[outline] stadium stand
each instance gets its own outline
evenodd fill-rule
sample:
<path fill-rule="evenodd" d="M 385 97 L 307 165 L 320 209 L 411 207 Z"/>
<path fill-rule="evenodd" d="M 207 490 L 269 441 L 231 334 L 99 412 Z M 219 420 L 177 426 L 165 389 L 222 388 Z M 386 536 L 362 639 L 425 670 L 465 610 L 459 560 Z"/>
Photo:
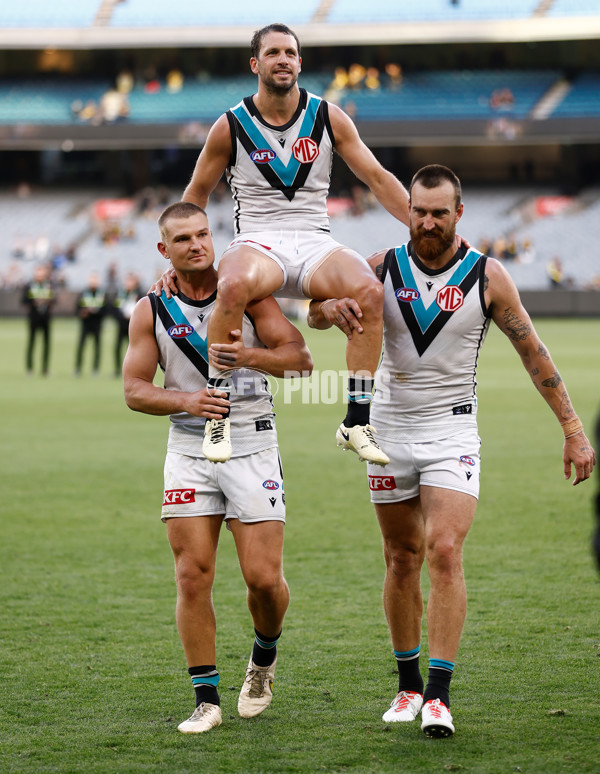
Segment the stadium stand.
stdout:
<path fill-rule="evenodd" d="M 600 0 L 555 0 L 548 4 L 547 16 L 552 17 L 568 17 L 587 16 L 591 17 L 600 15 Z"/>
<path fill-rule="evenodd" d="M 229 0 L 223 4 L 199 3 L 195 0 L 180 0 L 176 3 L 165 3 L 160 0 L 128 0 L 115 6 L 111 21 L 112 26 L 119 27 L 178 26 L 182 25 L 215 26 L 250 25 L 256 27 L 272 22 L 274 12 L 278 17 L 282 15 L 282 8 L 275 9 L 272 0 L 255 0 L 251 3 L 241 0 Z M 320 4 L 318 0 L 307 0 L 301 3 L 287 4 L 284 15 L 288 25 L 308 24 Z"/>
<path fill-rule="evenodd" d="M 520 19 L 532 16 L 540 0 L 505 0 L 501 4 L 494 0 L 461 0 L 453 4 L 447 0 L 422 0 L 418 3 L 399 3 L 392 0 L 371 0 L 367 4 L 361 0 L 335 0 L 327 19 L 331 23 L 395 22 L 404 22 L 427 21 L 433 19 L 437 21 L 457 21 L 503 19 Z"/>
<path fill-rule="evenodd" d="M 114 263 L 122 276 L 132 270 L 141 277 L 143 286 L 148 287 L 163 270 L 163 261 L 155 248 L 158 238 L 156 217 L 163 205 L 139 212 L 140 198 L 132 202 L 131 210 L 119 218 L 102 222 L 96 217 L 99 197 L 97 191 L 86 189 L 71 192 L 47 191 L 34 192 L 21 198 L 5 193 L 0 194 L 0 207 L 5 225 L 4 241 L 8 248 L 0 261 L 0 280 L 16 267 L 23 280 L 30 277 L 37 262 L 59 257 L 58 274 L 69 289 L 80 289 L 93 269 L 103 273 Z M 480 249 L 499 241 L 517 244 L 517 256 L 504 263 L 521 290 L 548 289 L 547 264 L 553 257 L 561 257 L 566 284 L 579 289 L 589 287 L 600 279 L 600 265 L 593 251 L 589 250 L 589 223 L 600 219 L 600 188 L 590 189 L 552 216 L 540 217 L 536 212 L 536 202 L 557 190 L 515 187 L 493 189 L 466 186 L 464 191 L 465 211 L 458 230 Z M 348 210 L 331 218 L 332 235 L 341 242 L 350 245 L 364 255 L 406 241 L 408 231 L 377 204 L 357 217 Z M 232 205 L 228 192 L 223 198 L 210 201 L 208 209 L 217 255 L 221 254 L 232 237 Z M 103 200 L 121 202 L 117 190 L 102 193 Z M 175 201 L 180 193 L 171 189 L 167 194 L 166 203 Z M 105 236 L 112 228 L 121 235 L 113 239 Z M 64 257 L 70 247 L 74 248 L 72 262 Z M 522 251 L 525 244 L 531 245 L 527 255 Z"/>
<path fill-rule="evenodd" d="M 12 164 L 0 193 L 0 210 L 8 248 L 0 259 L 0 279 L 31 272 L 36 262 L 55 258 L 67 288 L 81 288 L 92 268 L 103 272 L 115 262 L 121 275 L 134 269 L 148 286 L 164 266 L 156 250 L 156 208 L 140 211 L 141 185 L 170 185 L 169 200 L 177 199 L 212 120 L 255 88 L 255 79 L 247 70 L 250 31 L 279 18 L 300 30 L 306 62 L 300 85 L 337 102 L 354 117 L 362 135 L 401 178 L 429 160 L 453 164 L 463 177 L 466 211 L 460 230 L 476 244 L 516 243 L 520 257 L 505 262 L 521 289 L 547 289 L 546 263 L 559 252 L 565 275 L 577 289 L 592 285 L 600 273 L 600 265 L 587 246 L 590 227 L 600 217 L 600 192 L 594 171 L 600 168 L 600 58 L 593 37 L 585 48 L 593 18 L 600 18 L 600 0 L 424 0 L 416 4 L 389 0 L 309 0 L 284 8 L 274 0 L 233 0 L 216 6 L 191 0 L 89 0 L 30 1 L 19 4 L 2 3 L 0 13 L 0 139 L 4 143 L 0 163 L 12 152 L 37 154 L 32 165 Z M 356 216 L 346 209 L 331 219 L 333 236 L 364 254 L 405 240 L 407 231 L 377 205 Z M 336 61 L 376 63 L 381 77 L 378 88 L 331 89 Z M 98 104 L 116 86 L 115 75 L 131 61 L 134 73 L 124 114 L 82 113 L 75 106 Z M 218 254 L 232 237 L 230 197 L 226 191 L 222 200 L 213 199 L 208 207 Z M 58 70 L 39 68 L 46 32 L 57 48 L 71 49 L 72 65 Z M 544 218 L 535 214 L 537 200 L 567 192 L 573 195 L 570 205 Z M 113 222 L 96 217 L 99 199 L 125 203 L 127 213 Z M 557 46 L 539 62 L 535 40 L 544 40 L 545 29 Z M 383 74 L 386 61 L 402 65 L 400 84 L 392 85 Z M 9 59 L 12 48 L 31 53 L 31 61 L 15 69 Z M 181 84 L 170 89 L 165 75 L 171 67 L 181 70 Z M 334 194 L 343 196 L 352 183 L 338 178 Z M 119 176 L 119 165 L 134 148 L 137 159 L 127 158 L 122 166 L 138 169 Z M 561 19 L 569 22 L 569 36 L 560 41 Z M 386 41 L 369 37 L 375 28 L 385 31 Z M 455 31 L 469 29 L 469 43 L 464 44 Z M 61 178 L 55 170 L 77 169 Z M 406 48 L 405 28 L 414 30 Z M 145 73 L 154 69 L 152 89 Z M 163 159 L 180 156 L 169 168 Z M 51 189 L 55 181 L 68 186 L 59 190 Z M 98 166 L 111 170 L 98 176 Z"/>
<path fill-rule="evenodd" d="M 518 120 L 526 118 L 537 102 L 561 75 L 556 71 L 516 71 L 505 70 L 496 72 L 482 71 L 470 71 L 454 72 L 441 71 L 418 74 L 410 74 L 403 78 L 402 86 L 398 89 L 383 88 L 374 90 L 346 91 L 341 100 L 341 105 L 347 108 L 349 102 L 353 104 L 356 118 L 367 120 L 453 119 L 477 118 L 490 119 L 503 112 Z M 494 107 L 492 98 L 495 92 L 509 88 L 513 100 L 510 104 Z"/>
<path fill-rule="evenodd" d="M 59 82 L 13 80 L 9 81 L 0 81 L 0 124 L 69 124 L 78 119 L 72 113 L 72 104 L 78 100 L 85 102 L 91 100 L 99 101 L 102 96 L 110 87 L 110 83 L 106 81 L 83 82 L 76 80 Z"/>
<path fill-rule="evenodd" d="M 401 88 L 345 89 L 335 95 L 329 94 L 357 119 L 370 121 L 474 119 L 493 119 L 502 114 L 518 120 L 527 119 L 541 97 L 564 76 L 557 70 L 513 71 L 470 71 L 439 71 L 407 74 L 403 79 Z M 230 78 L 217 78 L 202 82 L 187 78 L 178 91 L 170 91 L 162 80 L 154 91 L 149 91 L 143 83 L 136 84 L 128 95 L 129 111 L 126 120 L 132 123 L 151 124 L 197 121 L 212 121 L 255 88 L 255 77 L 242 75 Z M 72 110 L 74 102 L 98 101 L 113 86 L 107 81 L 64 80 L 60 82 L 13 80 L 0 82 L 0 124 L 28 123 L 37 124 L 68 124 L 82 121 Z M 552 116 L 600 116 L 600 76 L 591 73 L 575 78 L 563 104 L 559 103 Z M 323 95 L 327 90 L 333 74 L 303 74 L 302 85 L 311 92 Z M 513 102 L 494 106 L 493 94 L 509 89 Z"/>
<path fill-rule="evenodd" d="M 595 117 L 600 116 L 600 73 L 585 73 L 576 77 L 571 84 L 571 88 L 560 103 L 555 107 L 551 117 Z"/>
<path fill-rule="evenodd" d="M 27 0 L 27 2 L 17 3 L 5 2 L 0 5 L 0 27 L 9 28 L 50 28 L 67 27 L 84 28 L 92 25 L 96 16 L 101 0 L 78 0 L 74 2 L 70 0 L 54 0 L 50 3 L 45 0 Z"/>

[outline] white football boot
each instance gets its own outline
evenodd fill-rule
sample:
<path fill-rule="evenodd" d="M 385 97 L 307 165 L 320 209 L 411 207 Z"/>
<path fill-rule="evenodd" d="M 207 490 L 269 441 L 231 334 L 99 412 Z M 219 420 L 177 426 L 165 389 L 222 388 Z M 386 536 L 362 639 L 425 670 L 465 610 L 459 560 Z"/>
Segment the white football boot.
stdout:
<path fill-rule="evenodd" d="M 400 691 L 391 704 L 389 709 L 385 712 L 381 719 L 385 722 L 405 722 L 414 721 L 421 710 L 423 702 L 423 696 L 418 693 L 410 691 Z"/>
<path fill-rule="evenodd" d="M 452 716 L 449 710 L 443 702 L 439 699 L 434 699 L 426 702 L 422 708 L 422 721 L 421 728 L 426 736 L 434 738 L 442 738 L 451 736 L 455 730 Z"/>
<path fill-rule="evenodd" d="M 208 461 L 217 462 L 225 462 L 230 459 L 232 452 L 232 447 L 230 439 L 230 420 L 228 417 L 220 420 L 211 420 L 206 420 L 202 451 Z"/>
<path fill-rule="evenodd" d="M 277 656 L 273 663 L 266 667 L 261 667 L 254 664 L 251 658 L 247 668 L 243 686 L 240 692 L 238 702 L 238 712 L 241 717 L 248 718 L 261 714 L 270 704 L 273 697 L 272 689 Z"/>
<path fill-rule="evenodd" d="M 221 709 L 218 705 L 202 702 L 188 719 L 179 724 L 178 729 L 181 733 L 188 734 L 196 734 L 208 731 L 214 727 L 221 725 L 222 721 L 222 716 Z"/>
<path fill-rule="evenodd" d="M 358 454 L 360 460 L 383 466 L 389 463 L 389 458 L 381 449 L 374 437 L 375 429 L 372 425 L 358 425 L 348 428 L 342 423 L 339 427 L 336 433 L 336 437 L 337 445 L 342 447 L 343 450 L 351 450 Z"/>

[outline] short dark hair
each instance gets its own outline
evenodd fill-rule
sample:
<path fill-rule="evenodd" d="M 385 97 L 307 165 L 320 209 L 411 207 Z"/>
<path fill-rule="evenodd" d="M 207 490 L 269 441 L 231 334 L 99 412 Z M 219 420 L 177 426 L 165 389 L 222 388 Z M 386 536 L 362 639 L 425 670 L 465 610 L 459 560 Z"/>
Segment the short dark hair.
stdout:
<path fill-rule="evenodd" d="M 158 219 L 158 225 L 163 241 L 165 237 L 165 227 L 168 220 L 172 218 L 188 218 L 200 213 L 208 217 L 204 209 L 191 202 L 179 201 L 168 206 L 161 214 Z"/>
<path fill-rule="evenodd" d="M 299 56 L 301 49 L 299 39 L 295 32 L 286 25 L 281 23 L 272 23 L 256 31 L 253 36 L 251 42 L 251 56 L 254 58 L 258 58 L 263 38 L 268 34 L 272 32 L 277 32 L 293 36 L 296 42 Z"/>
<path fill-rule="evenodd" d="M 462 191 L 460 181 L 458 177 L 452 170 L 445 166 L 437 164 L 432 164 L 421 168 L 415 173 L 410 184 L 409 191 L 409 197 L 413 187 L 417 182 L 429 189 L 436 188 L 444 182 L 449 182 L 454 186 L 456 197 L 456 209 L 460 206 L 462 199 Z"/>

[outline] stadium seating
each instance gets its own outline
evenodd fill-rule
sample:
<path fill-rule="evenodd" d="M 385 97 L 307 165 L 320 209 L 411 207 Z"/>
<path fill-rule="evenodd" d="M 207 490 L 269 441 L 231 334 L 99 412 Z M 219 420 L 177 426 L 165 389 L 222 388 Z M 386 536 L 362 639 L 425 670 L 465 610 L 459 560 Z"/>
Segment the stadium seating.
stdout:
<path fill-rule="evenodd" d="M 357 120 L 437 119 L 494 118 L 503 113 L 517 119 L 526 118 L 536 103 L 559 76 L 558 71 L 504 71 L 493 72 L 488 71 L 436 72 L 408 75 L 403 79 L 402 88 L 397 90 L 384 89 L 347 92 L 340 102 L 347 110 L 350 102 L 354 105 L 352 111 Z M 509 87 L 515 100 L 512 105 L 495 109 L 489 104 L 494 91 Z"/>
<path fill-rule="evenodd" d="M 81 28 L 91 26 L 94 20 L 100 4 L 100 0 L 56 0 L 52 2 L 45 0 L 28 0 L 24 2 L 11 2 L 7 0 L 0 5 L 0 28 Z"/>
<path fill-rule="evenodd" d="M 504 114 L 517 119 L 526 118 L 539 99 L 560 76 L 559 71 L 471 71 L 418 73 L 405 75 L 401 88 L 395 90 L 386 88 L 340 92 L 338 96 L 342 106 L 359 120 L 462 119 L 490 119 Z M 129 95 L 129 123 L 175 123 L 196 120 L 211 121 L 256 88 L 256 77 L 248 75 L 204 82 L 186 79 L 180 92 L 171 93 L 162 83 L 159 91 L 150 93 L 141 85 L 136 85 Z M 79 121 L 71 112 L 71 104 L 76 101 L 98 100 L 110 86 L 107 82 L 55 81 L 48 82 L 0 82 L 0 124 L 27 123 L 65 124 Z M 579 78 L 568 98 L 569 104 L 595 106 L 598 113 L 598 76 Z M 313 93 L 324 94 L 331 79 L 329 74 L 302 74 L 302 85 Z M 495 109 L 489 104 L 493 92 L 509 87 L 515 100 L 512 105 Z"/>
<path fill-rule="evenodd" d="M 175 3 L 165 3 L 160 0 L 126 0 L 115 5 L 110 18 L 110 24 L 115 27 L 127 28 L 144 27 L 233 26 L 244 25 L 258 27 L 278 19 L 290 25 L 302 25 L 310 23 L 321 4 L 318 0 L 308 0 L 302 3 L 289 4 L 283 9 L 273 0 L 254 0 L 253 4 L 242 0 L 233 0 L 220 4 L 200 3 L 195 0 L 179 0 Z M 539 0 L 468 0 L 422 0 L 418 3 L 400 3 L 395 0 L 335 0 L 324 19 L 325 23 L 351 23 L 482 21 L 530 18 L 539 5 Z M 81 28 L 91 26 L 101 5 L 101 0 L 57 0 L 49 4 L 46 0 L 28 0 L 23 3 L 4 2 L 0 7 L 0 28 Z M 542 14 L 550 17 L 600 16 L 600 0 L 554 0 Z"/>
<path fill-rule="evenodd" d="M 148 287 L 163 270 L 163 261 L 156 249 L 157 236 L 156 213 L 128 218 L 124 225 L 133 229 L 133 237 L 106 244 L 92 225 L 91 215 L 93 204 L 99 197 L 98 191 L 81 190 L 67 193 L 54 191 L 35 192 L 27 198 L 19 199 L 12 194 L 0 193 L 0 209 L 3 214 L 5 250 L 0 258 L 0 276 L 6 275 L 9 264 L 15 262 L 15 250 L 26 248 L 29 252 L 18 260 L 23 273 L 29 276 L 44 247 L 51 253 L 57 247 L 67 248 L 70 243 L 77 243 L 76 262 L 63 265 L 62 272 L 70 289 L 80 289 L 93 269 L 104 275 L 111 263 L 117 264 L 120 276 L 132 270 L 141 277 L 143 286 Z M 464 190 L 465 211 L 458 230 L 467 237 L 475 247 L 499 237 L 513 238 L 521 244 L 527 239 L 534 245 L 535 255 L 529 262 L 505 262 L 506 266 L 521 290 L 547 289 L 546 265 L 555 255 L 561 258 L 566 278 L 572 278 L 575 287 L 584 287 L 600 274 L 597 258 L 589 248 L 589 224 L 600 220 L 600 189 L 588 190 L 578 208 L 549 217 L 529 221 L 524 216 L 523 204 L 548 191 L 534 188 L 480 188 L 468 186 Z M 407 240 L 407 229 L 378 205 L 361 216 L 341 215 L 331 219 L 332 236 L 336 239 L 365 255 Z M 227 194 L 221 201 L 211 200 L 208 209 L 217 256 L 221 254 L 232 237 L 232 202 Z M 171 191 L 171 201 L 175 201 L 180 191 Z M 105 192 L 99 196 L 111 196 Z"/>
<path fill-rule="evenodd" d="M 552 114 L 552 118 L 563 117 L 596 117 L 600 116 L 600 74 L 596 73 L 586 73 L 576 78 L 573 82 L 572 87 L 560 104 L 556 107 Z"/>
<path fill-rule="evenodd" d="M 600 0 L 554 0 L 546 14 L 550 17 L 600 16 Z"/>
<path fill-rule="evenodd" d="M 68 124 L 75 120 L 70 106 L 78 100 L 84 103 L 90 100 L 98 101 L 102 95 L 109 87 L 109 83 L 101 81 L 87 82 L 72 80 L 60 81 L 54 80 L 50 82 L 42 81 L 0 81 L 0 124 Z"/>
<path fill-rule="evenodd" d="M 371 0 L 367 2 L 360 0 L 336 0 L 327 18 L 330 23 L 410 22 L 441 21 L 493 20 L 498 19 L 519 19 L 531 17 L 540 0 L 505 0 L 501 3 L 496 0 L 459 0 L 455 5 L 448 0 L 422 0 L 417 3 L 401 3 L 394 0 Z"/>
<path fill-rule="evenodd" d="M 176 3 L 166 3 L 161 0 L 129 0 L 114 7 L 111 24 L 116 27 L 146 27 L 163 26 L 167 27 L 188 26 L 226 26 L 249 25 L 257 28 L 261 26 L 279 20 L 275 17 L 285 17 L 285 24 L 308 24 L 319 5 L 319 0 L 307 0 L 301 3 L 287 4 L 284 9 L 272 0 L 254 0 L 251 4 L 244 0 L 229 0 L 224 3 L 207 3 L 194 0 L 180 0 Z"/>

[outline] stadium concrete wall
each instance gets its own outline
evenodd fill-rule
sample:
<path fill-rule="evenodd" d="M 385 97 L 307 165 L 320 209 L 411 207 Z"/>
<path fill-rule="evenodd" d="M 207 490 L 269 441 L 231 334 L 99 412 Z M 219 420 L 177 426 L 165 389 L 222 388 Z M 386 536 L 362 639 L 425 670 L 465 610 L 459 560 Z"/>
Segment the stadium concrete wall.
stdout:
<path fill-rule="evenodd" d="M 532 317 L 600 317 L 600 291 L 554 290 L 547 291 L 521 291 L 520 295 L 525 307 Z M 0 317 L 14 317 L 23 316 L 27 313 L 21 303 L 22 289 L 6 290 L 0 290 Z M 54 312 L 56 316 L 73 317 L 78 293 L 67 290 L 62 290 L 57 292 L 57 300 Z"/>

